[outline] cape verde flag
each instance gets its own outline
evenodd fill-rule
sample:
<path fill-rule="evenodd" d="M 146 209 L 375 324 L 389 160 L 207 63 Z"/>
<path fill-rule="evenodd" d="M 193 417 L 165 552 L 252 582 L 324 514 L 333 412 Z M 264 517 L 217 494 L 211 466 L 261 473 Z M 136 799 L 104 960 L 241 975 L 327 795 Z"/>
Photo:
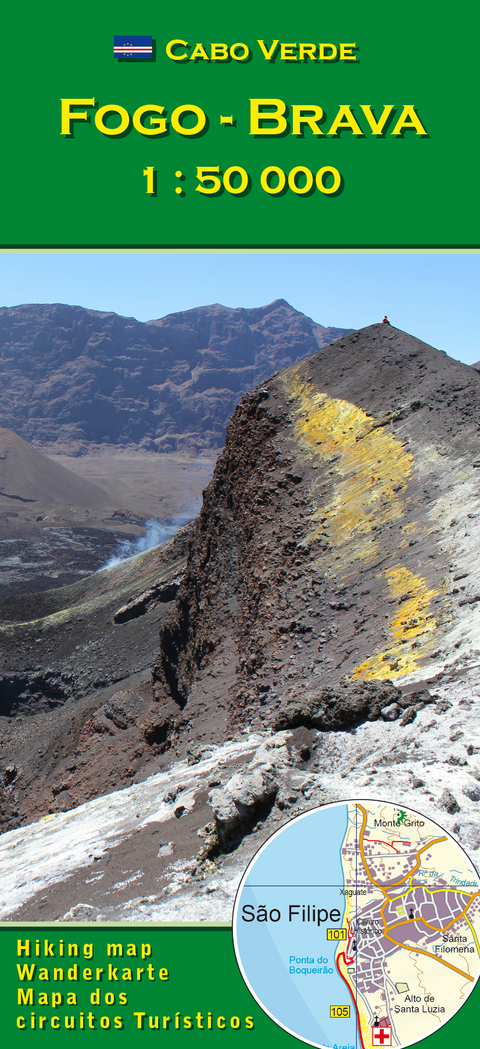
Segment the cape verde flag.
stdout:
<path fill-rule="evenodd" d="M 152 36 L 114 36 L 114 54 L 117 58 L 128 57 L 141 57 L 145 58 L 152 57 L 153 51 Z"/>

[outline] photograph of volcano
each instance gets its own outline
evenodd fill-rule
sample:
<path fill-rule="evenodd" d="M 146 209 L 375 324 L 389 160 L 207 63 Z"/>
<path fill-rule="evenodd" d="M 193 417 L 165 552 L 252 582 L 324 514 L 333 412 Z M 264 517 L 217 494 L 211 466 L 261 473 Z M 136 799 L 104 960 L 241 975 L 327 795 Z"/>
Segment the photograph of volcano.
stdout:
<path fill-rule="evenodd" d="M 480 846 L 480 373 L 478 339 L 478 257 L 457 255 L 62 256 L 4 256 L 9 304 L 0 308 L 0 762 L 2 921 L 229 921 L 240 877 L 259 846 L 287 820 L 315 806 L 356 797 L 386 797 L 423 813 L 447 829 L 475 862 Z"/>

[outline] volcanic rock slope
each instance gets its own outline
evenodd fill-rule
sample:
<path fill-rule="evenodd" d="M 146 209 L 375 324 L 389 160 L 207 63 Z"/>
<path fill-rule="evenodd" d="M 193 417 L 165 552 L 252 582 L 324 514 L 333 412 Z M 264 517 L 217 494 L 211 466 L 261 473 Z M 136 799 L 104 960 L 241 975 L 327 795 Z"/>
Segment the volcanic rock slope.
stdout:
<path fill-rule="evenodd" d="M 153 699 L 149 672 L 157 647 L 159 626 L 173 602 L 184 569 L 188 525 L 167 542 L 71 584 L 35 594 L 0 596 L 0 826 L 4 829 L 74 808 L 90 798 L 129 785 L 139 769 L 148 774 L 165 737 L 165 720 Z"/>
<path fill-rule="evenodd" d="M 43 801 L 35 808 L 32 780 L 26 785 L 16 767 L 5 768 L 5 797 L 24 791 L 28 822 L 52 794 L 52 820 L 19 827 L 25 816 L 15 812 L 0 845 L 0 873 L 7 892 L 4 916 L 20 919 L 228 920 L 240 876 L 257 847 L 287 819 L 316 804 L 356 797 L 385 798 L 423 812 L 454 834 L 475 859 L 480 843 L 480 587 L 478 555 L 480 512 L 479 458 L 480 374 L 393 327 L 372 324 L 280 372 L 246 396 L 236 409 L 198 520 L 165 558 L 164 572 L 184 573 L 175 602 L 121 625 L 125 611 L 115 605 L 119 647 L 124 631 L 139 623 L 135 645 L 160 621 L 160 647 L 153 671 L 153 694 L 142 678 L 104 696 L 92 690 L 81 710 L 73 692 L 60 710 L 73 741 L 61 731 L 59 713 L 53 709 L 50 748 L 41 747 Z M 117 785 L 132 784 L 111 795 L 101 752 L 115 757 Z M 15 701 L 34 724 L 34 682 Z M 5 735 L 18 731 L 14 716 L 5 727 Z M 14 627 L 4 626 L 14 646 Z"/>
<path fill-rule="evenodd" d="M 292 308 L 283 299 L 258 309 L 229 309 L 216 304 L 146 322 L 67 305 L 27 305 L 0 309 L 0 418 L 2 425 L 39 446 L 54 445 L 78 452 L 86 449 L 86 443 L 138 445 L 154 450 L 195 453 L 222 448 L 226 423 L 242 394 L 270 375 L 277 368 L 284 367 L 344 334 L 344 329 L 322 327 Z"/>
<path fill-rule="evenodd" d="M 229 425 L 226 445 L 205 495 L 174 617 L 164 627 L 154 674 L 158 696 L 172 698 L 193 723 L 208 699 L 232 726 L 247 722 L 255 728 L 282 722 L 282 709 L 304 696 L 342 681 L 413 681 L 430 676 L 453 662 L 480 658 L 480 565 L 478 557 L 480 521 L 480 377 L 477 372 L 392 326 L 376 324 L 356 332 L 279 373 L 242 400 Z M 340 727 L 332 717 L 325 727 Z"/>

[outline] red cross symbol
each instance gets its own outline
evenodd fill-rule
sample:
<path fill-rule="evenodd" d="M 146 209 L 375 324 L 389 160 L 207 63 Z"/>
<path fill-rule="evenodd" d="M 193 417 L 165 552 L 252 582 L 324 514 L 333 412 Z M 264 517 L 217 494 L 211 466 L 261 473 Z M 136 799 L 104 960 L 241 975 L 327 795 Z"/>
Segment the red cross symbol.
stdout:
<path fill-rule="evenodd" d="M 391 1027 L 372 1027 L 372 1046 L 392 1046 L 392 1031 Z"/>

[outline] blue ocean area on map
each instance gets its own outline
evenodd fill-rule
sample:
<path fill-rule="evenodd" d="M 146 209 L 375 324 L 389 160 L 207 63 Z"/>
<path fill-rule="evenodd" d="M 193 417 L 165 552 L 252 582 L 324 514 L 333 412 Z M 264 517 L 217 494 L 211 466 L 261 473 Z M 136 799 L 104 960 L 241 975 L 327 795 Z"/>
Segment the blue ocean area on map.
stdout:
<path fill-rule="evenodd" d="M 346 806 L 309 815 L 308 830 L 302 818 L 289 826 L 288 841 L 281 835 L 271 840 L 252 865 L 237 902 L 236 936 L 241 962 L 249 982 L 267 1010 L 272 996 L 277 1004 L 275 1019 L 291 1032 L 299 1034 L 299 1017 L 301 1017 L 301 1037 L 316 1044 L 354 1046 L 359 1044 L 355 1009 L 348 989 L 335 964 L 338 941 L 327 939 L 327 929 L 341 928 L 345 909 L 344 874 L 341 859 L 341 849 L 347 827 L 348 810 Z M 350 1006 L 350 1017 L 330 1017 L 330 1006 Z"/>

